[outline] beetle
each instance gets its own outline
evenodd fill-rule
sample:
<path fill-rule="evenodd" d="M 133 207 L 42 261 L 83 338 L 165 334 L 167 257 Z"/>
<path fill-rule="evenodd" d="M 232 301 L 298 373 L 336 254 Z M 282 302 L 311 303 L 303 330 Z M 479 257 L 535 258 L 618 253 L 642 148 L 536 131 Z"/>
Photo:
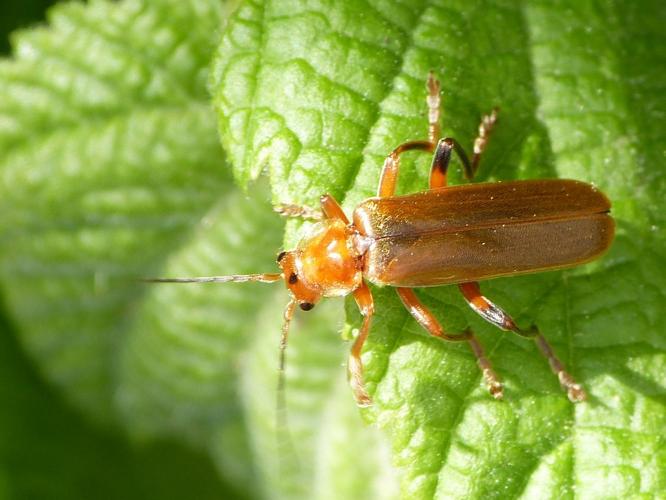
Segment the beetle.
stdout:
<path fill-rule="evenodd" d="M 447 332 L 416 295 L 412 288 L 456 284 L 473 310 L 496 327 L 534 340 L 572 402 L 586 400 L 586 392 L 567 371 L 537 327 L 520 328 L 508 313 L 480 293 L 479 280 L 566 268 L 589 262 L 608 250 L 614 236 L 609 199 L 592 185 L 573 180 L 532 180 L 447 186 L 447 171 L 453 152 L 460 159 L 466 180 L 473 180 L 497 117 L 497 108 L 482 118 L 470 160 L 461 145 L 451 137 L 440 138 L 440 84 L 431 72 L 427 80 L 428 140 L 407 142 L 396 147 L 385 159 L 376 196 L 363 201 L 354 211 L 351 222 L 331 195 L 322 195 L 319 210 L 291 204 L 278 205 L 275 210 L 285 216 L 316 220 L 294 250 L 280 252 L 277 258 L 281 273 L 182 278 L 159 278 L 146 280 L 153 282 L 273 282 L 284 280 L 291 297 L 285 309 L 280 344 L 280 370 L 283 374 L 289 326 L 297 304 L 304 311 L 310 311 L 321 298 L 352 294 L 364 319 L 348 356 L 348 373 L 353 393 L 359 407 L 371 405 L 371 399 L 364 386 L 361 352 L 370 331 L 375 307 L 368 283 L 395 287 L 400 299 L 417 322 L 433 336 L 448 341 L 469 343 L 490 393 L 497 400 L 503 397 L 503 386 L 471 329 L 456 333 Z M 412 149 L 433 154 L 428 191 L 400 196 L 395 195 L 401 154 Z"/>

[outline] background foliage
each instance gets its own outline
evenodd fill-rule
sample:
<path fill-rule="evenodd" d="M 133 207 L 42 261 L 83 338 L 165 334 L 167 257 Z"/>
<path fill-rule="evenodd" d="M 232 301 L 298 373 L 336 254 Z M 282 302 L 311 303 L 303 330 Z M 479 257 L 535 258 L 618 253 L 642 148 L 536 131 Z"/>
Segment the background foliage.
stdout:
<path fill-rule="evenodd" d="M 244 2 L 237 8 L 211 0 L 97 1 L 59 5 L 49 13 L 48 25 L 15 34 L 12 58 L 0 63 L 0 271 L 5 306 L 0 389 L 7 402 L 0 429 L 0 493 L 9 498 L 106 496 L 347 498 L 432 497 L 653 497 L 666 489 L 665 421 L 664 234 L 666 187 L 664 139 L 666 48 L 663 31 L 666 11 L 659 2 L 410 2 Z M 361 414 L 353 405 L 342 368 L 346 347 L 335 333 L 342 325 L 342 304 L 332 301 L 299 318 L 293 329 L 288 368 L 289 436 L 275 428 L 276 347 L 284 293 L 281 288 L 257 285 L 140 287 L 136 276 L 225 274 L 270 270 L 284 230 L 266 199 L 313 204 L 323 191 L 336 195 L 348 210 L 374 191 L 383 156 L 396 144 L 425 134 L 424 78 L 430 68 L 443 80 L 444 132 L 470 145 L 481 114 L 499 104 L 502 117 L 480 171 L 481 180 L 564 176 L 593 182 L 610 195 L 618 225 L 617 240 L 606 259 L 577 270 L 488 282 L 483 289 L 526 324 L 535 320 L 592 396 L 587 404 L 571 406 L 532 344 L 494 330 L 470 313 L 451 287 L 420 292 L 449 328 L 474 327 L 507 384 L 506 401 L 498 404 L 487 396 L 469 351 L 425 337 L 389 290 L 374 290 L 378 316 L 364 358 L 375 406 Z M 428 159 L 415 155 L 404 162 L 399 191 L 415 191 L 426 185 Z M 301 228 L 289 222 L 286 243 L 293 244 Z M 256 178 L 268 173 L 271 195 Z M 359 317 L 348 303 L 351 326 Z"/>

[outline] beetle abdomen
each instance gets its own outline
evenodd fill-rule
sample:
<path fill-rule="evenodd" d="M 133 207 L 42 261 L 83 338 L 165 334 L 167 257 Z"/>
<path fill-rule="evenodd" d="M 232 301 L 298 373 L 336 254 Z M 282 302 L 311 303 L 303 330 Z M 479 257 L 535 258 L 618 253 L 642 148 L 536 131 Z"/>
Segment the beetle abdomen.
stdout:
<path fill-rule="evenodd" d="M 588 184 L 567 180 L 540 180 L 456 186 L 407 196 L 368 199 L 354 211 L 354 223 L 357 229 L 373 241 L 365 255 L 364 273 L 367 279 L 379 284 L 410 287 L 428 286 L 481 280 L 502 276 L 564 268 L 588 262 L 603 253 L 610 245 L 614 232 L 614 222 L 608 214 L 610 204 L 604 195 Z"/>

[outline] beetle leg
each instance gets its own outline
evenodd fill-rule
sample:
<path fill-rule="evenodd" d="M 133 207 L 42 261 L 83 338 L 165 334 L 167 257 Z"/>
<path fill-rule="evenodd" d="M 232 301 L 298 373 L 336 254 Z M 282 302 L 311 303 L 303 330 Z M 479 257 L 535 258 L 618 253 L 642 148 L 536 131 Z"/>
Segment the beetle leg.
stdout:
<path fill-rule="evenodd" d="M 321 210 L 325 218 L 330 219 L 339 219 L 346 224 L 350 224 L 349 223 L 348 219 L 343 210 L 337 201 L 329 194 L 325 194 L 320 197 Z"/>
<path fill-rule="evenodd" d="M 335 218 L 340 219 L 347 225 L 349 222 L 341 207 L 331 195 L 326 194 L 321 196 L 320 201 L 320 210 L 309 207 L 292 204 L 279 204 L 274 207 L 274 211 L 283 216 L 288 217 L 298 217 L 311 220 L 321 220 L 327 218 Z"/>
<path fill-rule="evenodd" d="M 289 217 L 298 217 L 311 220 L 322 220 L 322 211 L 310 207 L 291 204 L 280 204 L 275 206 L 274 207 L 274 211 L 282 216 Z"/>
<path fill-rule="evenodd" d="M 400 154 L 406 151 L 413 150 L 419 150 L 427 152 L 432 152 L 435 148 L 437 140 L 440 136 L 440 105 L 441 101 L 440 92 L 440 83 L 434 76 L 432 70 L 429 74 L 426 86 L 428 91 L 426 100 L 428 108 L 428 118 L 429 122 L 428 133 L 429 141 L 414 141 L 403 143 L 393 150 L 386 158 L 381 173 L 379 186 L 377 194 L 380 197 L 389 197 L 395 194 L 396 185 L 400 163 Z"/>
<path fill-rule="evenodd" d="M 427 100 L 429 124 L 429 133 L 428 135 L 430 144 L 434 147 L 441 134 L 440 129 L 440 105 L 441 101 L 440 92 L 440 82 L 434 77 L 434 73 L 431 71 L 428 76 L 427 85 L 428 93 Z"/>
<path fill-rule="evenodd" d="M 354 298 L 363 317 L 363 323 L 349 354 L 348 363 L 348 368 L 350 383 L 358 406 L 365 407 L 369 406 L 373 403 L 364 386 L 363 379 L 363 368 L 361 358 L 361 351 L 370 331 L 371 323 L 374 312 L 374 306 L 372 294 L 367 284 L 363 282 L 360 287 L 354 291 Z"/>
<path fill-rule="evenodd" d="M 466 179 L 471 180 L 477 171 L 482 153 L 484 152 L 487 145 L 490 134 L 497 120 L 497 116 L 499 109 L 495 106 L 489 115 L 484 115 L 479 126 L 478 135 L 474 141 L 472 162 L 470 176 L 466 171 Z"/>
<path fill-rule="evenodd" d="M 421 302 L 411 288 L 401 288 L 395 288 L 399 296 L 405 306 L 420 325 L 432 335 L 445 340 L 454 342 L 463 341 L 467 341 L 472 349 L 489 391 L 494 398 L 501 399 L 503 395 L 503 389 L 499 378 L 492 368 L 490 361 L 486 358 L 482 347 L 474 335 L 472 331 L 468 329 L 464 332 L 460 334 L 452 334 L 446 333 L 440 323 L 434 316 Z"/>
<path fill-rule="evenodd" d="M 448 137 L 439 140 L 436 147 L 431 168 L 430 181 L 430 188 L 437 188 L 446 186 L 447 182 L 447 173 L 452 151 L 457 154 L 463 166 L 465 177 L 470 181 L 474 174 L 472 166 L 467 155 L 461 145 L 453 138 Z"/>
<path fill-rule="evenodd" d="M 462 146 L 454 139 L 449 137 L 441 139 L 436 146 L 431 169 L 430 180 L 430 188 L 438 188 L 447 186 L 447 173 L 452 151 L 457 154 L 462 163 L 465 177 L 468 180 L 472 180 L 478 168 L 481 156 L 487 145 L 490 134 L 497 119 L 497 108 L 494 108 L 490 115 L 485 115 L 482 119 L 479 129 L 479 134 L 475 140 L 472 160 L 470 161 Z"/>
<path fill-rule="evenodd" d="M 396 186 L 400 163 L 400 156 L 403 152 L 413 150 L 419 150 L 432 153 L 434 145 L 428 141 L 412 141 L 401 144 L 397 147 L 386 157 L 381 173 L 379 186 L 377 196 L 382 197 L 389 197 L 394 195 Z"/>
<path fill-rule="evenodd" d="M 503 330 L 513 332 L 521 336 L 534 339 L 540 351 L 547 359 L 553 373 L 557 376 L 560 383 L 567 392 L 568 398 L 573 402 L 584 401 L 587 396 L 585 391 L 566 370 L 564 366 L 555 354 L 552 348 L 536 326 L 532 326 L 529 330 L 524 330 L 518 327 L 512 318 L 498 306 L 481 294 L 479 285 L 476 281 L 459 284 L 460 289 L 471 308 L 485 320 Z"/>

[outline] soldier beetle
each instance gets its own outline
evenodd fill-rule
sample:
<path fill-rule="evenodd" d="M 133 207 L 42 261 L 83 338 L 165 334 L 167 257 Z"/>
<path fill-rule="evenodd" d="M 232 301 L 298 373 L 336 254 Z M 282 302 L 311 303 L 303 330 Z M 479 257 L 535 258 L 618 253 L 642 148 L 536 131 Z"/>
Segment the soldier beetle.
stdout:
<path fill-rule="evenodd" d="M 459 143 L 453 138 L 440 138 L 440 85 L 431 72 L 427 81 L 429 127 L 428 140 L 402 143 L 387 156 L 383 165 L 377 196 L 364 201 L 354 210 L 351 223 L 335 199 L 329 195 L 321 196 L 321 210 L 289 204 L 280 205 L 275 210 L 285 216 L 300 217 L 317 221 L 294 250 L 281 252 L 276 259 L 282 272 L 276 273 L 186 278 L 161 278 L 145 280 L 152 282 L 273 282 L 284 280 L 292 298 L 285 308 L 280 345 L 280 369 L 282 374 L 289 327 L 296 305 L 305 311 L 311 310 L 321 298 L 352 294 L 363 316 L 363 322 L 351 349 L 348 361 L 349 378 L 357 404 L 365 407 L 372 403 L 364 386 L 361 352 L 370 331 L 374 308 L 373 297 L 366 281 L 382 286 L 393 286 L 405 306 L 420 325 L 432 335 L 447 341 L 469 343 L 489 391 L 497 400 L 503 397 L 503 386 L 471 329 L 456 333 L 447 332 L 418 298 L 412 288 L 456 284 L 471 308 L 487 321 L 499 328 L 534 340 L 572 402 L 585 400 L 586 392 L 567 371 L 536 326 L 524 330 L 501 308 L 482 295 L 477 281 L 499 277 L 566 268 L 589 262 L 608 250 L 614 235 L 614 221 L 609 215 L 610 203 L 606 196 L 589 184 L 572 180 L 536 180 L 470 184 L 447 187 L 447 170 L 453 152 L 460 158 L 466 180 L 473 180 L 497 117 L 497 109 L 483 117 L 470 160 Z M 394 196 L 402 153 L 411 150 L 433 153 L 428 191 L 402 196 Z"/>

